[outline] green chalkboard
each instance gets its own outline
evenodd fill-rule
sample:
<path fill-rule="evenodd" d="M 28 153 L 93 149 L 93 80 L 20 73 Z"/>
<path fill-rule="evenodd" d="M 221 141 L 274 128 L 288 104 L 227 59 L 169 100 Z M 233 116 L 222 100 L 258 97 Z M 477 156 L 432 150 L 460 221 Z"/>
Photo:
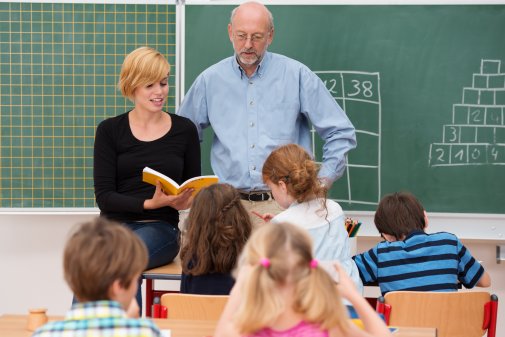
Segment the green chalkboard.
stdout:
<path fill-rule="evenodd" d="M 123 4 L 57 3 L 11 3 L 1 2 L 0 10 L 0 208 L 35 207 L 95 207 L 93 188 L 93 144 L 96 125 L 105 118 L 122 113 L 131 108 L 132 104 L 121 96 L 116 88 L 121 64 L 126 54 L 138 47 L 146 45 L 156 48 L 166 56 L 171 64 L 175 66 L 175 5 Z M 175 98 L 173 89 L 168 104 L 168 111 L 175 111 Z M 174 87 L 174 76 L 171 76 L 169 84 Z M 173 66 L 171 73 L 176 74 Z"/>
<path fill-rule="evenodd" d="M 417 195 L 428 210 L 434 212 L 505 213 L 505 5 L 271 5 L 276 31 L 270 51 L 281 53 L 301 61 L 318 74 L 347 113 L 357 128 L 358 148 L 349 154 L 347 172 L 333 187 L 331 194 L 346 210 L 374 210 L 382 194 L 406 189 Z M 187 90 L 195 78 L 202 70 L 233 52 L 226 30 L 232 6 L 188 5 L 186 9 L 186 37 L 185 82 Z M 210 171 L 208 156 L 212 134 L 207 132 L 202 152 L 206 170 Z M 321 157 L 321 140 L 314 139 L 316 159 Z"/>

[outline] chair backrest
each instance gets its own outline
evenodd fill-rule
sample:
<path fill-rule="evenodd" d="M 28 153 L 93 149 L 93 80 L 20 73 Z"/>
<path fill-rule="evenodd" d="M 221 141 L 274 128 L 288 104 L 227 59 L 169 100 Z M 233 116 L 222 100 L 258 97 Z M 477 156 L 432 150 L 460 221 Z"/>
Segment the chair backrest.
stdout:
<path fill-rule="evenodd" d="M 388 324 L 392 326 L 431 327 L 437 328 L 437 337 L 482 337 L 488 329 L 488 337 L 495 337 L 496 325 L 498 298 L 488 292 L 431 292 L 397 291 L 387 293 L 383 299 L 379 299 L 383 306 L 381 311 L 379 308 L 381 304 L 377 305 L 378 311 L 384 313 Z"/>
<path fill-rule="evenodd" d="M 167 317 L 169 319 L 183 319 L 206 320 L 217 320 L 219 319 L 229 297 L 228 295 L 200 295 L 176 293 L 166 293 L 161 296 L 160 304 L 168 309 Z"/>

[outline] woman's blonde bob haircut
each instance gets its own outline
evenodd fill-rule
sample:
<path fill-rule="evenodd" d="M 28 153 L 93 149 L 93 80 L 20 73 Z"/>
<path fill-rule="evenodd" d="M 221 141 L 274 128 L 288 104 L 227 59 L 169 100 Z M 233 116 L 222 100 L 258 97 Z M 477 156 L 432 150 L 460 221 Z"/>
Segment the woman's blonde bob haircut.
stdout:
<path fill-rule="evenodd" d="M 126 56 L 121 69 L 118 86 L 123 96 L 133 101 L 135 90 L 139 87 L 155 83 L 156 82 L 168 77 L 170 72 L 170 65 L 168 62 L 160 52 L 150 47 L 141 47 L 136 49 Z"/>
<path fill-rule="evenodd" d="M 240 259 L 240 267 L 250 266 L 250 273 L 242 285 L 242 291 L 243 297 L 235 316 L 235 323 L 241 334 L 247 335 L 269 326 L 284 312 L 287 304 L 283 295 L 279 289 L 288 284 L 293 286 L 293 310 L 302 315 L 305 321 L 317 325 L 323 330 L 327 330 L 337 327 L 345 333 L 348 328 L 348 316 L 340 295 L 333 280 L 321 266 L 310 266 L 313 259 L 311 238 L 305 230 L 287 223 L 268 223 L 255 230 L 246 245 Z M 261 264 L 261 259 L 268 259 L 269 263 L 267 267 Z"/>

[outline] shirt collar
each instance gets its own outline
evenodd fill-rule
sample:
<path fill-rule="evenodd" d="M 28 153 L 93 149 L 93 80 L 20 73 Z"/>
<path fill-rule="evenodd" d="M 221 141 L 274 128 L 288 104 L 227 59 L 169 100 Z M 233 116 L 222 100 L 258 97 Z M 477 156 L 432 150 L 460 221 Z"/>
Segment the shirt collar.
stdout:
<path fill-rule="evenodd" d="M 271 57 L 271 54 L 267 51 L 265 51 L 263 58 L 254 72 L 252 77 L 257 74 L 260 78 L 262 77 L 266 69 Z M 236 72 L 241 78 L 245 76 L 245 72 L 240 65 L 237 60 L 237 55 L 235 52 L 233 59 L 233 67 Z"/>
<path fill-rule="evenodd" d="M 102 300 L 100 301 L 94 301 L 78 303 L 74 303 L 69 311 L 66 316 L 66 320 L 81 320 L 98 318 L 113 317 L 120 317 L 124 318 L 127 317 L 125 311 L 121 307 L 119 303 L 115 301 Z"/>
<path fill-rule="evenodd" d="M 414 236 L 419 235 L 426 235 L 426 232 L 425 232 L 421 230 L 415 230 L 411 232 L 405 237 L 406 238 L 402 241 L 405 241 Z"/>

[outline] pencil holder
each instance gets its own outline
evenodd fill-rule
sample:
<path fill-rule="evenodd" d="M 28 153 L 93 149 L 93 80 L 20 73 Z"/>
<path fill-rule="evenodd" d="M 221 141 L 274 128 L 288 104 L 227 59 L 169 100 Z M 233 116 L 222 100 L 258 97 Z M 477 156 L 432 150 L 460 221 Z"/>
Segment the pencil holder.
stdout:
<path fill-rule="evenodd" d="M 27 330 L 31 331 L 35 331 L 38 328 L 48 322 L 48 318 L 46 314 L 47 309 L 43 308 L 37 308 L 35 309 L 29 309 L 29 312 L 27 324 Z"/>

